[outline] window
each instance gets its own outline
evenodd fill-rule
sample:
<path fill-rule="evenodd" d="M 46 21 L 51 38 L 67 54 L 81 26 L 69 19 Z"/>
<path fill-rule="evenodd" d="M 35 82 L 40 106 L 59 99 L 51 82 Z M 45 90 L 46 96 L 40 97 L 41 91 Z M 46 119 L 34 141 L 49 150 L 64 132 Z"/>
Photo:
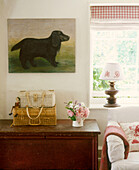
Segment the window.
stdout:
<path fill-rule="evenodd" d="M 124 80 L 116 82 L 116 88 L 120 91 L 117 95 L 117 102 L 124 104 L 130 103 L 135 104 L 139 103 L 139 24 L 136 24 L 137 22 L 132 23 L 131 20 L 127 22 L 112 21 L 106 20 L 108 21 L 98 22 L 99 20 L 97 22 L 91 23 L 90 32 L 90 39 L 91 61 L 91 98 L 90 102 L 94 104 L 104 104 L 106 101 L 106 96 L 104 91 L 109 88 L 109 84 L 107 81 L 101 80 L 99 78 L 105 63 L 110 62 L 118 62 L 123 67 L 124 75 Z M 99 18 L 99 11 L 101 11 L 101 17 L 103 12 L 97 7 L 97 17 Z"/>

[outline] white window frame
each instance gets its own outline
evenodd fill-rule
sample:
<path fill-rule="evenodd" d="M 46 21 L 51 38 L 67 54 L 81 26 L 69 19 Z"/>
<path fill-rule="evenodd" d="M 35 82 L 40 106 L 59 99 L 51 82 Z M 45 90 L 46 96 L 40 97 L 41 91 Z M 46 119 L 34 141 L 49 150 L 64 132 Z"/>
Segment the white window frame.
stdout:
<path fill-rule="evenodd" d="M 102 22 L 96 22 L 95 20 L 95 23 L 91 23 L 90 28 L 90 97 L 89 104 L 91 108 L 92 106 L 92 105 L 96 107 L 99 107 L 97 106 L 102 105 L 106 103 L 106 98 L 104 98 L 99 104 L 99 100 L 98 98 L 97 103 L 93 101 L 92 102 L 93 92 L 93 63 L 92 65 L 93 61 L 92 54 L 93 54 L 91 46 L 92 46 L 91 39 L 91 29 L 104 30 L 109 30 L 107 29 L 115 30 L 119 29 L 120 30 L 133 30 L 131 29 L 135 30 L 139 30 L 139 24 L 134 21 L 126 21 L 121 23 L 121 21 L 118 23 L 117 21 L 111 22 L 113 21 L 109 22 L 104 21 Z M 132 98 L 126 98 L 128 99 L 124 99 L 124 104 L 129 104 L 129 103 L 133 105 L 138 104 L 139 104 L 139 98 L 138 99 Z M 104 91 L 103 96 L 107 97 Z M 138 52 L 138 60 L 139 58 L 139 50 Z M 99 97 L 99 92 L 98 95 Z M 139 93 L 138 96 L 139 97 Z"/>

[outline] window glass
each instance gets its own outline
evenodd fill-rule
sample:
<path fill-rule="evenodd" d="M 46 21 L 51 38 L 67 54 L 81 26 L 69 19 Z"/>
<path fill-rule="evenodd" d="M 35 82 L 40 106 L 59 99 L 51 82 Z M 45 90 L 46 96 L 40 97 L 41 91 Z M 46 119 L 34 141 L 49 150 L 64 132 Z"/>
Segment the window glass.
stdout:
<path fill-rule="evenodd" d="M 138 96 L 139 84 L 139 52 L 137 48 L 139 45 L 139 35 L 138 30 L 121 30 L 99 30 L 95 29 L 94 31 L 92 28 L 91 40 L 92 56 L 93 60 L 92 66 L 93 64 L 93 84 L 91 85 L 93 90 L 92 96 L 95 98 L 101 98 L 105 97 L 105 95 L 104 90 L 108 89 L 109 85 L 108 81 L 100 80 L 99 78 L 105 63 L 110 62 L 118 62 L 123 67 L 124 75 L 124 80 L 117 82 L 116 81 L 116 86 L 120 91 L 120 93 L 118 93 L 119 97 L 125 97 L 129 98 L 132 96 Z"/>

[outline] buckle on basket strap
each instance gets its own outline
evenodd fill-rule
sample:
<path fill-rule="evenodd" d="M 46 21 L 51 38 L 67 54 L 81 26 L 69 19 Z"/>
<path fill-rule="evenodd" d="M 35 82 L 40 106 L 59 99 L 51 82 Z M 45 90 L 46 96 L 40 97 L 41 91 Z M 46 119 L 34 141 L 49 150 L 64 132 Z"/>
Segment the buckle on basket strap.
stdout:
<path fill-rule="evenodd" d="M 33 94 L 33 99 L 35 103 L 38 99 L 38 94 Z"/>
<path fill-rule="evenodd" d="M 28 92 L 26 92 L 26 96 L 28 104 L 30 107 L 34 107 L 33 106 L 30 100 L 30 93 Z M 44 100 L 46 95 L 46 92 L 44 90 L 42 93 L 42 97 L 41 106 L 45 105 L 44 104 Z M 38 96 L 40 96 L 36 93 L 34 93 L 33 96 L 33 101 L 36 102 L 38 101 Z M 36 106 L 35 105 L 35 107 L 36 107 Z"/>
<path fill-rule="evenodd" d="M 41 124 L 41 121 L 39 117 L 38 119 L 38 123 L 34 123 L 34 120 L 30 119 L 29 120 L 29 125 L 31 125 L 36 126 Z"/>

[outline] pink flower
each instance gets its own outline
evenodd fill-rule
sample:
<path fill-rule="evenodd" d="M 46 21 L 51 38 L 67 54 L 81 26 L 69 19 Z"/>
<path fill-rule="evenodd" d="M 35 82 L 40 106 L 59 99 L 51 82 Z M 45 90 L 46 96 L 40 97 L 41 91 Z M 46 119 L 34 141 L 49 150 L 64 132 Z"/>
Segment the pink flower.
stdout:
<path fill-rule="evenodd" d="M 83 111 L 84 110 L 82 106 L 80 106 L 80 107 L 76 109 L 77 114 L 80 115 Z"/>
<path fill-rule="evenodd" d="M 90 112 L 88 108 L 85 108 L 84 111 L 85 114 L 88 115 L 89 115 L 89 111 Z"/>
<path fill-rule="evenodd" d="M 84 117 L 87 118 L 88 116 L 88 114 L 86 113 L 84 113 Z"/>
<path fill-rule="evenodd" d="M 83 118 L 87 118 L 89 114 L 89 109 L 85 107 L 85 108 L 81 106 L 76 110 L 76 116 Z"/>
<path fill-rule="evenodd" d="M 67 110 L 68 114 L 68 116 L 72 117 L 74 114 L 71 110 Z"/>
<path fill-rule="evenodd" d="M 85 117 L 84 116 L 84 112 L 81 112 L 80 115 L 81 118 Z"/>
<path fill-rule="evenodd" d="M 74 102 L 70 101 L 66 106 L 68 117 L 72 119 L 73 116 L 77 121 L 85 120 L 85 118 L 87 118 L 89 114 L 89 110 L 85 105 L 84 103 L 77 103 L 77 101 Z"/>

